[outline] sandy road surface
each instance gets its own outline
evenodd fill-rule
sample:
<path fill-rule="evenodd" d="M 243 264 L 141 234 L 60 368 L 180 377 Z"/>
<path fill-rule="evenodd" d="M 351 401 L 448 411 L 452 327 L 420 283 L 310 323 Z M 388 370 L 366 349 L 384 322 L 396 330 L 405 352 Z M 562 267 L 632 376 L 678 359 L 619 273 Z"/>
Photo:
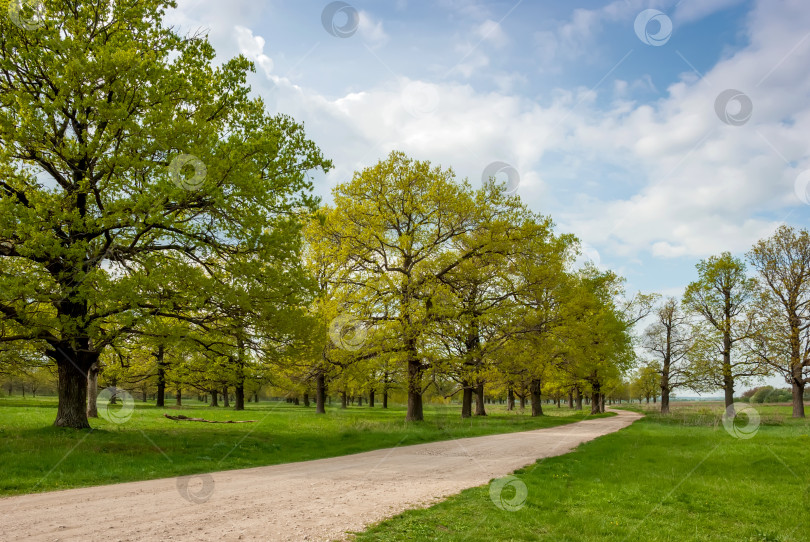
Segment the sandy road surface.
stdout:
<path fill-rule="evenodd" d="M 268 541 L 333 540 L 409 508 L 427 505 L 472 486 L 483 485 L 540 459 L 569 452 L 579 444 L 630 425 L 641 415 L 617 410 L 617 416 L 583 421 L 560 427 L 400 447 L 312 461 L 221 472 L 185 478 L 172 478 L 52 492 L 0 499 L 0 538 L 11 540 L 64 541 L 128 541 L 153 540 L 206 541 L 257 540 Z"/>

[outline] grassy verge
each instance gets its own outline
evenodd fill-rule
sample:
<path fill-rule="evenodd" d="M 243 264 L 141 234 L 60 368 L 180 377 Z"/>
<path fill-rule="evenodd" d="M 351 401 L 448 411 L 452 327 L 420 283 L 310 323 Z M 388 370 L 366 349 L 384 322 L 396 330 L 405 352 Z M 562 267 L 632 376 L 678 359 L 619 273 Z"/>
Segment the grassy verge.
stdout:
<path fill-rule="evenodd" d="M 652 414 L 628 428 L 586 443 L 570 454 L 543 460 L 515 474 L 525 485 L 525 500 L 516 497 L 516 484 L 507 485 L 497 497 L 518 510 L 498 509 L 490 495 L 490 486 L 473 488 L 428 509 L 409 511 L 357 535 L 358 542 L 414 540 L 461 541 L 493 540 L 498 541 L 729 541 L 774 542 L 807 541 L 810 522 L 810 422 L 790 419 L 790 407 L 756 405 L 762 421 L 751 439 L 734 438 L 725 430 L 720 417 L 721 407 L 703 405 L 680 407 L 669 417 Z"/>
<path fill-rule="evenodd" d="M 0 403 L 0 448 L 0 495 L 7 495 L 88 486 L 324 458 L 395 446 L 556 426 L 586 418 L 586 413 L 548 407 L 548 416 L 537 418 L 518 412 L 507 413 L 501 406 L 489 406 L 490 416 L 461 420 L 458 406 L 425 406 L 425 423 L 404 423 L 404 409 L 396 406 L 389 409 L 354 407 L 344 410 L 329 408 L 326 415 L 316 416 L 314 409 L 275 402 L 251 403 L 241 412 L 193 403 L 178 409 L 162 409 L 138 403 L 130 418 L 123 423 L 114 423 L 101 418 L 92 422 L 93 430 L 80 431 L 51 427 L 57 410 L 54 398 L 37 399 L 1 398 Z M 212 424 L 192 422 L 174 422 L 163 417 L 163 412 L 217 420 L 259 420 L 255 423 L 233 424 Z"/>

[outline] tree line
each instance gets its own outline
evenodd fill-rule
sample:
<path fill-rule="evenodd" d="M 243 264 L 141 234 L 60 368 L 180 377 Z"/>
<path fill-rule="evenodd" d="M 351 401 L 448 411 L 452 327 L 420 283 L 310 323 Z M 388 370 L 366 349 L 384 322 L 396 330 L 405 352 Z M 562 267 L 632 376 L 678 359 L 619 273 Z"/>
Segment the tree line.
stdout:
<path fill-rule="evenodd" d="M 653 311 L 654 322 L 644 332 L 643 345 L 649 358 L 636 379 L 637 383 L 654 373 L 660 385 L 661 411 L 668 412 L 670 394 L 679 387 L 701 391 L 723 390 L 726 408 L 732 406 L 735 393 L 741 386 L 768 376 L 780 376 L 790 387 L 793 417 L 804 417 L 805 390 L 810 378 L 810 235 L 807 230 L 781 225 L 771 237 L 757 241 L 743 259 L 728 252 L 702 260 L 696 266 L 698 278 L 687 286 L 681 299 L 670 297 L 660 301 Z"/>

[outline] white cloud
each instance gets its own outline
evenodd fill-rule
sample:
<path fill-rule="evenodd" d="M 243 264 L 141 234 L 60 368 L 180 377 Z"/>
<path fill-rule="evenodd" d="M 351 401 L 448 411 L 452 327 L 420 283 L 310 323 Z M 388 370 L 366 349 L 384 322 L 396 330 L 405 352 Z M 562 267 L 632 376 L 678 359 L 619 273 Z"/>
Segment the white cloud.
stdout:
<path fill-rule="evenodd" d="M 264 38 L 257 35 L 255 37 L 250 29 L 238 25 L 234 27 L 236 39 L 240 53 L 253 62 L 264 71 L 265 75 L 269 77 L 273 68 L 273 61 L 268 55 L 264 54 L 264 50 L 265 42 Z"/>
<path fill-rule="evenodd" d="M 620 21 L 632 23 L 636 15 L 643 9 L 656 6 L 662 2 L 649 2 L 645 0 L 617 0 L 601 8 L 593 10 L 583 9 L 575 9 L 572 14 L 570 20 L 557 22 L 553 30 L 540 30 L 533 35 L 538 48 L 538 56 L 543 69 L 553 69 L 553 64 L 578 59 L 579 60 L 594 56 L 599 50 L 597 43 L 606 23 L 614 23 Z"/>
<path fill-rule="evenodd" d="M 632 25 L 635 18 L 642 10 L 651 8 L 658 9 L 670 14 L 676 26 L 693 22 L 743 2 L 746 0 L 616 0 L 598 9 L 574 9 L 569 20 L 558 22 L 553 30 L 549 29 L 537 31 L 534 36 L 538 49 L 537 53 L 544 69 L 551 70 L 555 68 L 554 63 L 576 60 L 582 61 L 599 53 L 598 43 L 607 25 L 614 24 Z"/>
<path fill-rule="evenodd" d="M 494 45 L 496 47 L 504 47 L 508 42 L 508 37 L 504 32 L 500 24 L 490 19 L 488 19 L 476 27 L 475 32 L 478 39 Z"/>
<path fill-rule="evenodd" d="M 697 20 L 742 3 L 746 0 L 681 0 L 678 4 L 672 17 L 675 23 L 685 23 Z"/>
<path fill-rule="evenodd" d="M 208 34 L 210 42 L 215 45 L 217 55 L 216 60 L 222 62 L 231 58 L 240 53 L 240 46 L 235 31 L 236 27 L 248 27 L 253 26 L 263 12 L 269 6 L 265 3 L 252 0 L 231 0 L 227 2 L 204 0 L 178 0 L 176 9 L 167 10 L 165 18 L 166 24 L 174 26 L 182 34 L 193 34 L 201 31 Z"/>
<path fill-rule="evenodd" d="M 382 21 L 375 20 L 367 11 L 359 11 L 358 34 L 373 47 L 378 47 L 383 45 L 390 39 L 384 30 Z"/>
<path fill-rule="evenodd" d="M 327 184 L 348 180 L 353 171 L 374 163 L 394 148 L 454 169 L 477 186 L 483 169 L 493 161 L 505 161 L 519 170 L 522 179 L 517 193 L 537 211 L 551 212 L 563 231 L 572 231 L 597 248 L 605 261 L 619 256 L 630 262 L 646 254 L 663 259 L 706 256 L 724 250 L 745 251 L 755 239 L 765 236 L 792 210 L 804 209 L 793 192 L 796 174 L 810 167 L 810 150 L 806 135 L 810 130 L 810 39 L 803 40 L 810 25 L 810 13 L 802 0 L 788 0 L 778 3 L 760 0 L 747 20 L 748 47 L 718 62 L 701 82 L 691 72 L 664 90 L 658 102 L 633 102 L 635 93 L 658 93 L 648 76 L 619 82 L 596 91 L 585 89 L 556 89 L 541 105 L 532 98 L 511 94 L 511 78 L 505 77 L 497 92 L 483 92 L 466 83 L 400 78 L 353 90 L 335 99 L 274 75 L 257 91 L 276 100 L 272 107 L 305 122 L 308 134 L 336 164 Z M 605 20 L 627 20 L 630 29 L 636 12 L 650 2 L 619 0 L 595 14 L 578 13 L 567 26 L 539 38 L 548 57 L 583 53 Z M 755 107 L 750 122 L 740 127 L 724 125 L 714 112 L 715 97 L 726 88 L 736 88 L 749 95 Z M 488 57 L 471 53 L 458 71 L 468 76 L 487 66 Z M 246 30 L 239 47 L 264 56 L 264 42 Z M 661 47 L 659 53 L 679 62 L 674 50 Z M 366 28 L 379 28 L 380 40 L 387 39 L 380 22 Z M 455 8 L 466 9 L 462 2 L 453 2 Z M 326 195 L 327 186 L 319 186 L 320 195 Z"/>
<path fill-rule="evenodd" d="M 426 115 L 413 116 L 402 103 L 401 84 L 376 88 L 332 102 L 307 97 L 308 111 L 298 110 L 307 120 L 318 116 L 338 123 L 315 136 L 341 164 L 372 163 L 394 147 L 449 166 L 479 183 L 480 171 L 491 161 L 500 160 L 513 164 L 525 179 L 535 179 L 534 183 L 522 183 L 518 193 L 539 211 L 558 207 L 557 220 L 602 250 L 627 256 L 647 252 L 657 257 L 703 256 L 723 250 L 745 250 L 753 240 L 768 234 L 779 220 L 767 216 L 799 204 L 792 191 L 797 172 L 810 167 L 806 135 L 810 129 L 810 74 L 803 67 L 810 63 L 810 42 L 785 57 L 803 35 L 792 31 L 810 23 L 806 10 L 779 10 L 761 6 L 751 17 L 752 46 L 721 62 L 706 74 L 711 85 L 688 78 L 669 87 L 665 98 L 650 105 L 633 106 L 631 102 L 615 102 L 608 110 L 598 109 L 594 90 L 558 91 L 552 104 L 544 108 L 527 99 L 498 93 L 478 94 L 471 86 L 448 83 L 430 84 L 438 105 Z M 741 127 L 724 125 L 714 112 L 715 97 L 724 88 L 741 88 L 750 95 L 755 107 L 752 121 Z M 585 178 L 591 167 L 598 173 L 616 167 L 618 179 L 641 186 L 633 195 L 612 200 L 610 193 L 598 195 L 602 180 Z M 561 166 L 546 161 L 550 153 L 566 157 Z M 572 192 L 576 206 L 561 200 L 560 190 Z M 758 87 L 759 81 L 776 65 L 777 69 Z M 632 85 L 649 86 L 647 78 Z M 789 168 L 782 158 L 797 163 Z"/>

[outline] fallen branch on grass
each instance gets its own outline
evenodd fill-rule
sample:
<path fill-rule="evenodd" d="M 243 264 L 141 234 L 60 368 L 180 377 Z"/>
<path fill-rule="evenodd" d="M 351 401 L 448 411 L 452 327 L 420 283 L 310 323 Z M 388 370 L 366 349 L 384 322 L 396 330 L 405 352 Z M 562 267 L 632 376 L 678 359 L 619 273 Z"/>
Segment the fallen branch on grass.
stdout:
<path fill-rule="evenodd" d="M 168 414 L 163 414 L 166 418 L 177 421 L 190 421 L 210 423 L 253 423 L 257 420 L 230 420 L 224 421 L 208 420 L 201 418 L 193 418 L 182 415 L 172 416 Z"/>

